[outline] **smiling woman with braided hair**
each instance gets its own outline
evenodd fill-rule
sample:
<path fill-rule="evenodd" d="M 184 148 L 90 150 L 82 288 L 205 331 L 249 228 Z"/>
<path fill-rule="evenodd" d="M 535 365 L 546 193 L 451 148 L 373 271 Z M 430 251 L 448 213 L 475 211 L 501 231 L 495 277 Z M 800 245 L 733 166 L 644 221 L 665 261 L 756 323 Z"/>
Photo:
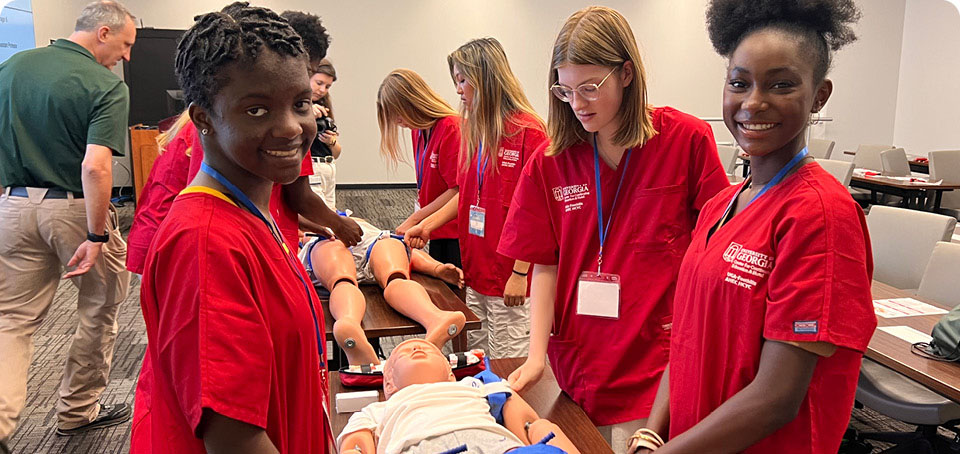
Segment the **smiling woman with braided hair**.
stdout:
<path fill-rule="evenodd" d="M 728 59 L 723 101 L 723 120 L 742 149 L 751 156 L 752 175 L 744 183 L 722 191 L 704 206 L 678 274 L 669 360 L 647 427 L 636 432 L 634 446 L 669 453 L 763 453 L 796 454 L 836 453 L 850 418 L 862 356 L 877 324 L 871 302 L 872 255 L 864 215 L 846 189 L 807 155 L 805 135 L 810 115 L 823 108 L 834 88 L 827 76 L 832 52 L 856 39 L 851 26 L 860 16 L 853 0 L 712 0 L 707 13 L 709 35 L 716 50 Z"/>
<path fill-rule="evenodd" d="M 149 340 L 136 402 L 146 402 L 149 408 L 134 425 L 132 453 L 327 453 L 332 439 L 326 409 L 327 391 L 324 344 L 319 330 L 324 324 L 320 302 L 294 253 L 287 248 L 268 207 L 272 186 L 294 181 L 317 130 L 312 110 L 307 55 L 299 37 L 284 19 L 269 10 L 236 3 L 219 12 L 200 16 L 179 42 L 175 66 L 191 118 L 199 133 L 205 153 L 200 173 L 176 199 L 148 250 L 141 288 L 141 304 Z"/>

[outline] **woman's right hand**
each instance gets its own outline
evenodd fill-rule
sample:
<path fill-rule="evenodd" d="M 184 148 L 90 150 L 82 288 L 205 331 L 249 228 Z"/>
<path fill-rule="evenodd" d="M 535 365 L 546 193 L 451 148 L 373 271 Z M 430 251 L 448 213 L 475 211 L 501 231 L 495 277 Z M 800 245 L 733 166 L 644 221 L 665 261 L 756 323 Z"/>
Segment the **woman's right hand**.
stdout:
<path fill-rule="evenodd" d="M 545 365 L 545 361 L 528 358 L 522 365 L 511 373 L 508 377 L 508 382 L 512 390 L 516 392 L 521 392 L 528 387 L 534 385 L 541 379 Z"/>
<path fill-rule="evenodd" d="M 401 235 L 405 235 L 407 231 L 416 225 L 419 221 L 415 220 L 413 215 L 411 215 L 398 226 L 395 230 L 396 234 Z"/>
<path fill-rule="evenodd" d="M 315 115 L 316 118 L 320 118 L 329 115 L 329 112 L 327 108 L 321 105 L 317 104 L 313 104 L 313 111 Z"/>
<path fill-rule="evenodd" d="M 404 242 L 410 247 L 418 249 L 422 249 L 430 238 L 431 231 L 421 222 L 407 230 L 404 236 Z"/>

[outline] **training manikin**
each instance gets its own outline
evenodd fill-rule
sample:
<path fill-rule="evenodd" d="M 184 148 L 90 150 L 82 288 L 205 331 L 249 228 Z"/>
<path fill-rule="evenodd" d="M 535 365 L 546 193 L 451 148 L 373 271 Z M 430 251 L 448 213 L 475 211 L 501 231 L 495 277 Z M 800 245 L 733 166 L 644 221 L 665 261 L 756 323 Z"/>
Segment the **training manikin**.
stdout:
<path fill-rule="evenodd" d="M 412 339 L 399 344 L 384 364 L 384 393 L 388 400 L 371 404 L 352 416 L 338 439 L 339 453 L 344 454 L 381 454 L 463 452 L 486 454 L 518 453 L 579 453 L 559 427 L 547 420 L 541 419 L 523 399 L 512 393 L 506 381 L 500 381 L 491 374 L 482 380 L 470 376 L 456 382 L 448 360 L 436 346 L 421 339 Z M 537 443 L 548 438 L 547 444 Z"/>
<path fill-rule="evenodd" d="M 440 263 L 422 251 L 408 249 L 403 242 L 364 220 L 354 218 L 363 230 L 362 242 L 350 248 L 335 239 L 314 238 L 301 249 L 301 258 L 315 284 L 321 285 L 330 291 L 330 312 L 336 321 L 333 330 L 335 339 L 346 355 L 350 365 L 380 364 L 380 360 L 365 336 L 361 324 L 365 311 L 365 300 L 359 284 L 376 282 L 383 289 L 384 299 L 394 309 L 424 326 L 426 330 L 426 340 L 439 347 L 460 333 L 465 323 L 465 316 L 459 311 L 443 311 L 438 309 L 422 286 L 410 279 L 411 271 L 433 276 L 453 285 L 463 286 L 462 271 L 453 265 Z"/>

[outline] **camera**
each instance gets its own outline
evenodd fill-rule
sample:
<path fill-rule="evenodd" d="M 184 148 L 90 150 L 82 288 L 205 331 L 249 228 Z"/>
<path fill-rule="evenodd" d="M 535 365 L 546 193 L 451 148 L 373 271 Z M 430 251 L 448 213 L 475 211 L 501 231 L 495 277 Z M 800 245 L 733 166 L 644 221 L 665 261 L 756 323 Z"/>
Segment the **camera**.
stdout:
<path fill-rule="evenodd" d="M 337 127 L 332 118 L 328 116 L 324 116 L 316 119 L 317 131 L 318 135 L 322 134 L 328 131 L 335 132 L 337 131 Z"/>

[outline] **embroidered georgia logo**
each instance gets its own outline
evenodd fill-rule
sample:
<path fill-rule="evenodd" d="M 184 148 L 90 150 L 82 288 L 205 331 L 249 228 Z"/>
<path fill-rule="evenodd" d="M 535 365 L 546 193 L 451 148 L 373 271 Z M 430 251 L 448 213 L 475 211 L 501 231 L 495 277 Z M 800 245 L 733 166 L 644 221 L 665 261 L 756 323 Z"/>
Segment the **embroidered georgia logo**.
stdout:
<path fill-rule="evenodd" d="M 725 251 L 723 255 L 723 259 L 727 262 L 733 262 L 738 254 L 742 248 L 742 245 L 741 245 L 732 241 Z"/>

